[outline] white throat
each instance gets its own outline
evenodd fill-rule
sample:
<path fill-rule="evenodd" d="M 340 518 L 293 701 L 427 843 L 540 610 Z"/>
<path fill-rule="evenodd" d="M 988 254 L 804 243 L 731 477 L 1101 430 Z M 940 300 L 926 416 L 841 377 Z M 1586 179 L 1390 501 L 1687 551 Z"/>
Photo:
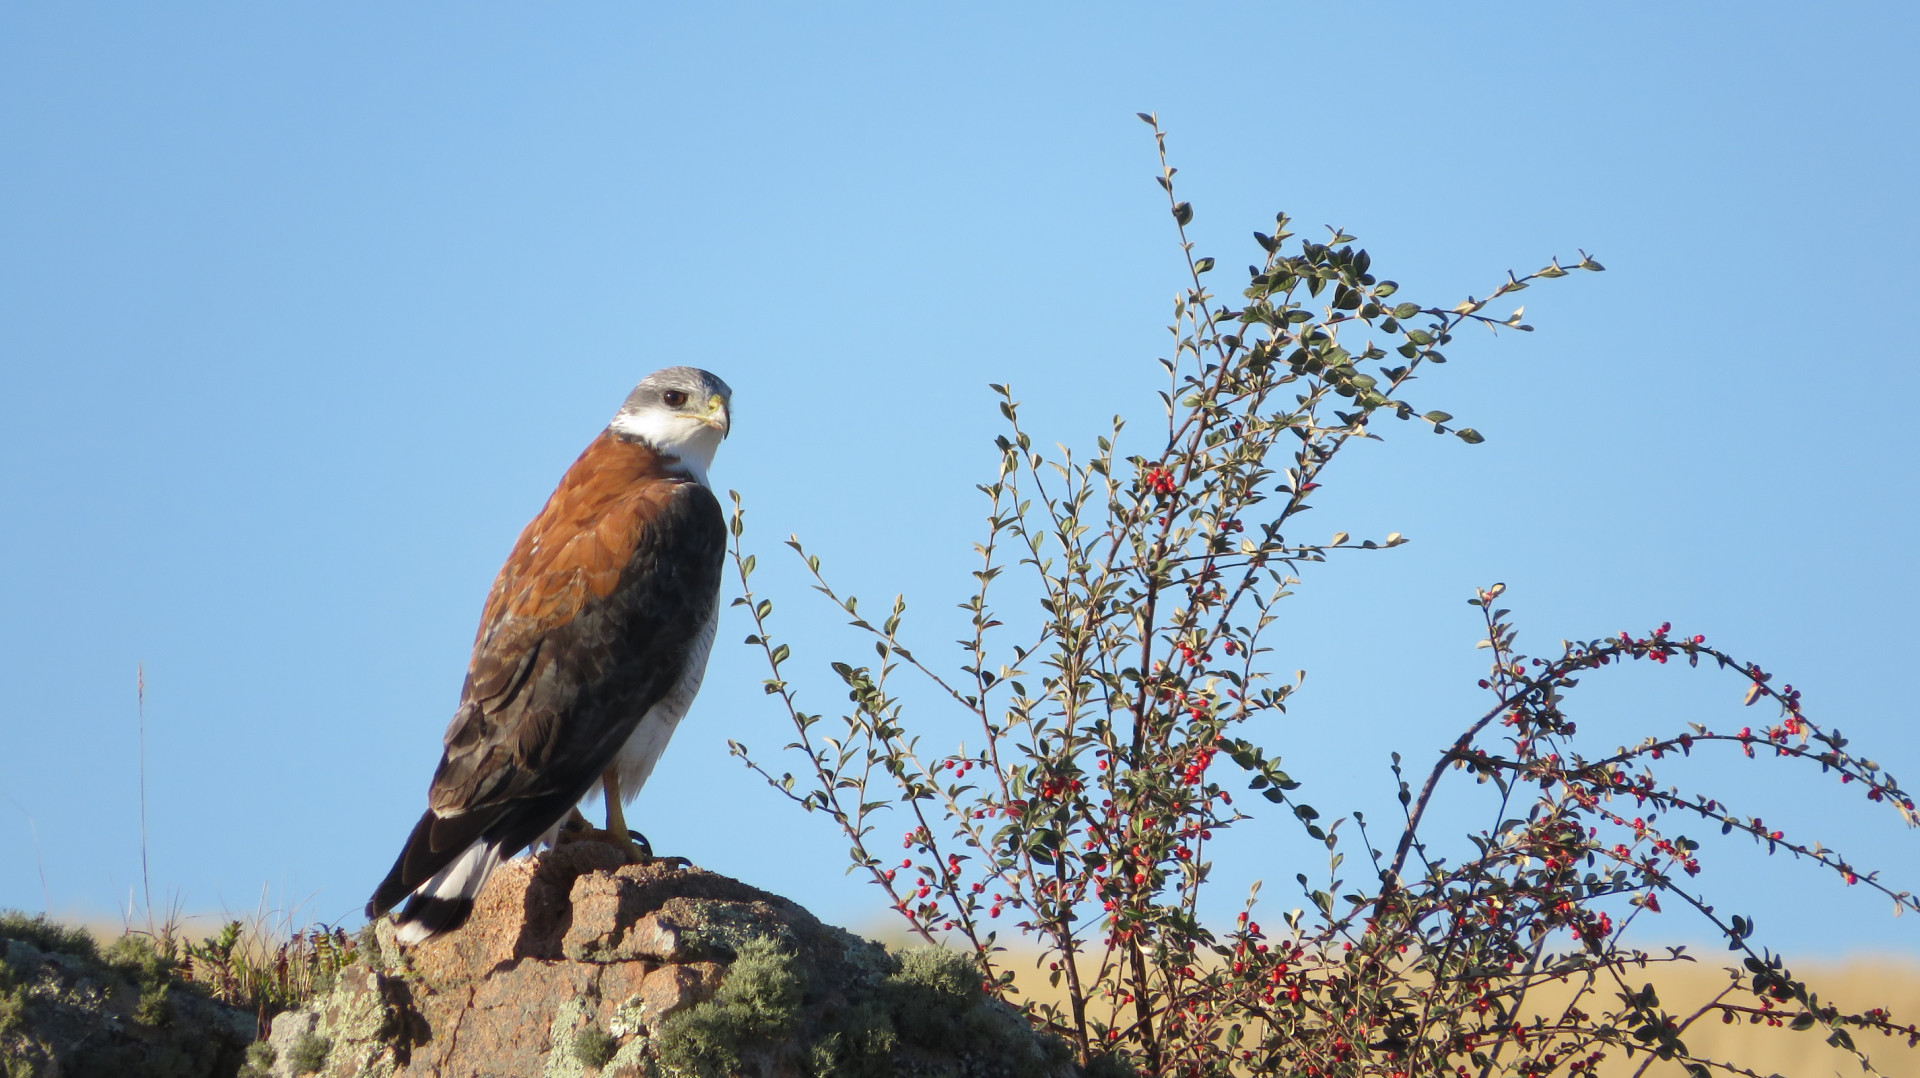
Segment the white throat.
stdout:
<path fill-rule="evenodd" d="M 643 411 L 622 411 L 613 418 L 609 426 L 616 434 L 638 439 L 664 455 L 678 458 L 681 467 L 700 485 L 708 487 L 708 473 L 722 437 L 719 431 L 694 417 L 651 410 Z"/>

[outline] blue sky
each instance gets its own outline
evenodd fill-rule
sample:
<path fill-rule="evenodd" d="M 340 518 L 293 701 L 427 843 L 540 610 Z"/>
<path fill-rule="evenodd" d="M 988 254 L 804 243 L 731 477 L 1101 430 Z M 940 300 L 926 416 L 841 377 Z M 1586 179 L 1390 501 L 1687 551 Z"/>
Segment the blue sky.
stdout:
<path fill-rule="evenodd" d="M 1446 304 L 1583 246 L 1610 269 L 1527 292 L 1533 335 L 1463 340 L 1422 397 L 1488 435 L 1478 448 L 1404 428 L 1342 463 L 1318 509 L 1325 532 L 1406 533 L 1408 547 L 1326 567 L 1292 603 L 1278 666 L 1310 671 L 1292 716 L 1261 731 L 1324 813 L 1392 807 L 1386 753 L 1430 754 L 1479 711 L 1472 588 L 1502 579 L 1532 646 L 1672 622 L 1767 664 L 1897 775 L 1920 771 L 1908 680 L 1920 579 L 1913 567 L 1916 366 L 1917 14 L 1907 5 L 1522 6 L 1050 5 L 734 7 L 234 4 L 0 9 L 0 386 L 0 905 L 96 914 L 122 905 L 141 877 L 135 667 L 146 666 L 149 858 L 154 892 L 194 910 L 250 909 L 262 892 L 324 920 L 351 919 L 418 812 L 487 585 L 517 531 L 637 379 L 673 362 L 710 367 L 736 387 L 736 426 L 713 475 L 745 496 L 765 583 L 801 659 L 821 663 L 844 639 L 776 545 L 798 532 L 849 591 L 908 595 L 929 650 L 954 637 L 998 421 L 986 384 L 1011 381 L 1041 439 L 1086 446 L 1115 413 L 1147 419 L 1180 265 L 1140 110 L 1162 116 L 1204 253 L 1239 266 L 1275 210 L 1353 231 L 1409 296 Z M 659 847 L 805 902 L 833 921 L 874 924 L 881 901 L 838 871 L 845 842 L 784 804 L 725 755 L 729 736 L 770 751 L 786 740 L 736 620 L 725 621 L 705 692 L 631 816 Z M 1757 914 L 1765 940 L 1808 952 L 1920 951 L 1920 922 L 1747 846 L 1707 844 L 1723 908 Z M 1700 761 L 1675 775 L 1916 885 L 1916 837 L 1826 783 L 1771 764 Z M 1664 669 L 1589 680 L 1575 711 L 1598 748 L 1682 724 L 1741 725 L 1737 683 Z M 1248 830 L 1222 890 L 1265 876 L 1278 903 L 1305 853 L 1278 832 Z M 1442 806 L 1455 829 L 1487 823 L 1469 793 Z M 1699 935 L 1672 913 L 1656 938 Z"/>

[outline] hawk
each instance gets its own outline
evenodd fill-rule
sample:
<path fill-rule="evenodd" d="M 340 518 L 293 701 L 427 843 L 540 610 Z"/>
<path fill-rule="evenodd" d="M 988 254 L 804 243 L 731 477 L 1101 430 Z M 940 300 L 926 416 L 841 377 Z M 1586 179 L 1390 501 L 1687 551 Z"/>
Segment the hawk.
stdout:
<path fill-rule="evenodd" d="M 676 365 L 641 380 L 611 421 L 569 468 L 539 514 L 524 528 L 487 597 L 458 707 L 444 734 L 444 751 L 429 787 L 428 806 L 366 908 L 372 919 L 407 901 L 396 918 L 401 941 L 416 942 L 462 924 L 486 878 L 500 861 L 555 836 L 575 805 L 599 787 L 605 798 L 608 832 L 637 856 L 621 807 L 639 791 L 699 688 L 716 627 L 727 524 L 706 477 L 717 447 L 729 430 L 731 389 L 709 371 Z"/>

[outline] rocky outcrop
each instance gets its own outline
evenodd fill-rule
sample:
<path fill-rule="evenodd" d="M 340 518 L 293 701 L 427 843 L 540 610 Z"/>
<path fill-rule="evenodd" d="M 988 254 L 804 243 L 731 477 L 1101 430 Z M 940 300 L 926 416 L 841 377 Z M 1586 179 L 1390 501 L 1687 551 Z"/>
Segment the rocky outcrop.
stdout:
<path fill-rule="evenodd" d="M 0 1073 L 7 1078 L 196 1078 L 235 1075 L 256 1032 L 256 1015 L 215 1002 L 179 980 L 170 961 L 145 937 L 128 935 L 104 950 L 85 930 L 66 928 L 41 919 L 0 914 Z"/>
<path fill-rule="evenodd" d="M 1053 1076 L 1073 1073 L 1063 1044 L 1036 1034 L 1014 1010 L 986 998 L 971 959 L 935 949 L 892 955 L 879 945 L 822 924 L 796 904 L 714 873 L 667 864 L 625 865 L 616 850 L 594 842 L 576 842 L 496 870 L 462 929 L 406 949 L 397 944 L 383 921 L 360 963 L 341 972 L 329 994 L 275 1019 L 267 1042 L 253 1050 L 248 1072 L 279 1077 L 388 1078 L 395 1076 L 792 1076 Z"/>

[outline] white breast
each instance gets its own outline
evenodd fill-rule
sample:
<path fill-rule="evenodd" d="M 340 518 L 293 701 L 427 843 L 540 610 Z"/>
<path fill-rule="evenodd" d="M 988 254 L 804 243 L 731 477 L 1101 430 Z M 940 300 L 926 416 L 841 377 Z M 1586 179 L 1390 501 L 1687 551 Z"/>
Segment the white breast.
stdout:
<path fill-rule="evenodd" d="M 690 707 L 700 687 L 717 628 L 719 603 L 716 599 L 713 609 L 693 643 L 685 672 L 671 691 L 644 716 L 615 758 L 623 804 L 630 802 L 646 782 L 678 723 Z"/>

